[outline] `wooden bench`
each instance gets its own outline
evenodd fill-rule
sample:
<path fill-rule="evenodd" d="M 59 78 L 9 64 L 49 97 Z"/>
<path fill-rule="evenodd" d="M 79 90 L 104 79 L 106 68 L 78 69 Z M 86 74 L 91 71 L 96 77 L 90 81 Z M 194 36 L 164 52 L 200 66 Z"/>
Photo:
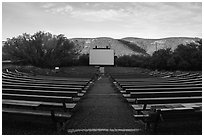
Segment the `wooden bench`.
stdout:
<path fill-rule="evenodd" d="M 60 109 L 66 112 L 69 111 L 69 112 L 73 110 L 76 106 L 76 103 L 62 103 L 50 102 L 36 101 L 20 100 L 6 99 L 2 99 L 2 106 L 7 108 L 14 107 L 26 108 L 39 109 L 47 109 L 51 110 L 55 109 L 55 108 L 60 110 Z"/>
<path fill-rule="evenodd" d="M 20 94 L 16 94 L 2 93 L 2 99 L 7 99 L 22 100 L 37 101 L 51 102 L 55 102 L 62 103 L 62 102 L 67 103 L 73 103 L 73 98 L 71 97 L 57 96 L 53 96 L 37 95 L 30 95 Z"/>
<path fill-rule="evenodd" d="M 135 115 L 133 116 L 137 119 L 141 119 L 147 124 L 146 128 L 147 130 L 151 130 L 151 126 L 153 128 L 153 132 L 157 132 L 158 127 L 159 123 L 164 122 L 175 122 L 192 121 L 201 121 L 202 119 L 202 111 L 201 109 L 187 108 L 163 108 L 155 109 L 155 108 L 149 111 L 142 111 L 141 114 L 143 115 Z"/>
<path fill-rule="evenodd" d="M 8 116 L 12 118 L 12 116 L 20 116 L 18 115 L 22 116 L 38 118 L 43 119 L 41 118 L 46 118 L 52 120 L 53 123 L 56 129 L 59 131 L 66 130 L 64 129 L 65 127 L 65 123 L 71 118 L 71 114 L 67 112 L 52 111 L 38 110 L 27 109 L 11 108 L 2 108 L 2 114 L 3 118 L 5 116 L 9 117 Z"/>
<path fill-rule="evenodd" d="M 159 106 L 157 107 L 164 106 L 174 106 L 179 107 L 183 106 L 189 108 L 189 106 L 192 107 L 202 106 L 202 103 L 200 102 L 198 103 L 175 103 L 161 104 L 160 103 L 156 104 L 148 104 L 145 109 L 145 110 L 144 109 L 144 104 L 133 104 L 131 105 L 134 111 L 136 111 L 136 114 L 139 114 L 141 111 L 149 111 L 152 107 L 156 107 Z"/>
<path fill-rule="evenodd" d="M 164 88 L 179 87 L 202 87 L 202 84 L 166 84 L 156 85 L 152 84 L 154 85 L 128 85 L 120 86 L 124 89 L 131 89 L 136 88 L 134 89 L 139 88 Z"/>
<path fill-rule="evenodd" d="M 119 79 L 114 79 L 115 81 L 122 82 L 147 82 L 150 81 L 148 82 L 157 81 L 173 81 L 186 80 L 190 79 L 191 80 L 198 80 L 202 78 L 202 77 L 195 78 L 193 77 L 172 77 L 170 78 L 133 78 L 127 79 L 129 78 Z"/>
<path fill-rule="evenodd" d="M 78 92 L 76 91 L 65 91 L 58 89 L 60 90 L 41 90 L 31 89 L 15 88 L 3 88 L 2 91 L 3 93 L 18 94 L 33 95 L 43 95 L 54 96 L 58 96 L 73 97 L 78 97 Z"/>
<path fill-rule="evenodd" d="M 2 76 L 10 78 L 14 78 L 28 80 L 34 80 L 38 81 L 43 80 L 51 81 L 62 82 L 70 82 L 68 81 L 77 82 L 89 82 L 91 79 L 72 78 L 59 78 L 58 76 L 58 78 L 51 76 L 53 77 L 45 77 L 47 76 L 43 77 L 39 77 L 35 76 L 34 77 L 32 76 L 28 76 L 14 75 L 3 73 Z"/>
<path fill-rule="evenodd" d="M 154 85 L 169 84 L 176 84 L 174 85 L 181 84 L 202 84 L 202 80 L 197 80 L 199 81 L 195 81 L 183 82 L 160 82 L 156 81 L 152 82 L 132 82 L 118 83 L 120 86 L 131 85 Z"/>
<path fill-rule="evenodd" d="M 17 85 L 21 86 L 19 85 L 24 86 L 24 85 L 27 86 L 46 86 L 44 87 L 49 86 L 50 87 L 65 88 L 81 88 L 83 89 L 87 86 L 81 85 L 70 85 L 66 84 L 62 85 L 56 84 L 50 84 L 36 83 L 26 83 L 20 82 L 18 83 L 16 82 L 2 81 L 2 84 L 13 85 Z"/>
<path fill-rule="evenodd" d="M 143 104 L 143 110 L 145 110 L 148 104 L 164 104 L 179 103 L 198 103 L 202 102 L 202 96 L 198 96 L 188 97 L 184 96 L 186 97 L 164 97 L 148 98 L 137 98 L 136 100 L 136 104 Z"/>
<path fill-rule="evenodd" d="M 196 78 L 192 77 L 187 78 L 186 76 L 186 78 L 180 77 L 182 78 L 178 77 L 179 78 L 176 77 L 172 78 L 145 78 L 131 79 L 116 79 L 114 80 L 120 83 L 127 82 L 155 82 L 153 81 L 161 82 L 176 81 L 181 81 L 179 82 L 186 81 L 191 80 L 189 81 L 196 80 L 200 80 L 203 78 L 201 77 Z"/>
<path fill-rule="evenodd" d="M 125 90 L 127 94 L 128 93 L 132 93 L 133 94 L 135 92 L 148 92 L 159 91 L 163 92 L 164 90 L 164 92 L 169 91 L 173 91 L 171 92 L 176 91 L 197 91 L 202 90 L 202 87 L 173 87 L 175 88 L 171 87 L 173 88 L 141 88 L 127 89 Z"/>
<path fill-rule="evenodd" d="M 17 80 L 32 81 L 44 81 L 57 82 L 57 83 L 61 82 L 65 83 L 68 82 L 66 83 L 71 82 L 76 82 L 87 83 L 91 80 L 86 81 L 80 80 L 81 79 L 75 80 L 76 79 L 62 80 L 57 80 L 53 78 L 54 79 L 36 79 L 38 78 L 34 79 L 36 78 L 24 77 L 15 77 L 6 75 L 2 75 L 2 78 L 17 79 Z"/>
<path fill-rule="evenodd" d="M 23 89 L 32 89 L 36 90 L 34 89 L 41 90 L 45 90 L 56 91 L 56 90 L 60 91 L 58 90 L 63 91 L 76 91 L 81 92 L 82 90 L 82 88 L 77 88 L 65 87 L 67 88 L 61 87 L 62 88 L 56 87 L 43 86 L 35 85 L 36 86 L 30 85 L 22 85 L 24 86 L 20 85 L 16 84 L 17 85 L 3 84 L 2 83 L 2 87 L 3 89 L 7 88 L 20 89 L 18 88 Z"/>
<path fill-rule="evenodd" d="M 151 97 L 149 98 L 160 97 L 177 97 L 192 96 L 202 96 L 202 90 L 198 91 L 175 91 L 159 92 L 158 91 L 154 92 L 133 92 L 133 93 L 131 92 L 130 94 L 131 98 L 146 98 Z"/>
<path fill-rule="evenodd" d="M 67 85 L 65 84 L 70 85 L 85 85 L 85 86 L 89 83 L 81 82 L 62 82 L 48 81 L 44 80 L 46 81 L 37 81 L 29 80 L 19 79 L 21 80 L 14 78 L 10 78 L 6 77 L 5 79 L 3 76 L 2 81 L 12 82 L 21 83 L 32 83 L 47 84 L 52 84 L 63 85 Z"/>
<path fill-rule="evenodd" d="M 92 79 L 90 78 L 82 78 L 70 77 L 72 78 L 68 77 L 69 78 L 65 77 L 58 77 L 52 76 L 38 75 L 34 75 L 36 76 L 32 75 L 34 74 L 21 72 L 17 70 L 15 70 L 15 72 L 10 71 L 7 69 L 6 68 L 6 73 L 4 71 L 3 74 L 7 74 L 8 74 L 12 76 L 14 76 L 23 77 L 21 78 L 25 77 L 37 79 L 45 79 L 50 80 L 48 79 L 55 80 L 66 80 L 64 81 L 69 80 L 85 81 L 89 81 Z"/>

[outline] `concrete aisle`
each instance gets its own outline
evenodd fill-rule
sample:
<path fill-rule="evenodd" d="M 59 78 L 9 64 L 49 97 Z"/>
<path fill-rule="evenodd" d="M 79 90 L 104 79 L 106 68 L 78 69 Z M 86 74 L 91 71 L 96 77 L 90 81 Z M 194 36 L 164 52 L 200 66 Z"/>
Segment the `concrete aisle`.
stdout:
<path fill-rule="evenodd" d="M 86 94 L 79 103 L 77 107 L 77 109 L 73 116 L 67 125 L 67 133 L 70 134 L 142 134 L 142 132 L 137 130 L 139 130 L 145 127 L 144 126 L 141 122 L 135 122 L 132 111 L 128 104 L 120 93 L 114 89 L 112 84 L 108 77 L 104 76 L 103 76 L 97 80 L 91 90 L 86 93 Z"/>

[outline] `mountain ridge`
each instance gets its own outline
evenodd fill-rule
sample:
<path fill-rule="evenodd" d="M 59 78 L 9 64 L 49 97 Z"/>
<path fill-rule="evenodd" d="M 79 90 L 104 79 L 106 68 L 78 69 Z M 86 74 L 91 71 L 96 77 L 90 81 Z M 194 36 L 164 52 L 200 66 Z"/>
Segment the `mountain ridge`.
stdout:
<path fill-rule="evenodd" d="M 132 55 L 152 55 L 154 51 L 161 49 L 172 48 L 170 49 L 175 50 L 177 46 L 181 44 L 185 44 L 198 41 L 198 40 L 202 38 L 192 37 L 170 37 L 155 39 L 151 39 L 132 37 L 127 37 L 120 39 L 116 39 L 109 37 L 98 37 L 94 38 L 71 38 L 70 40 L 74 42 L 76 46 L 75 48 L 79 51 L 80 54 L 88 54 L 90 49 L 92 49 L 96 46 L 100 48 L 106 48 L 107 46 L 110 48 L 115 50 L 115 56 Z"/>

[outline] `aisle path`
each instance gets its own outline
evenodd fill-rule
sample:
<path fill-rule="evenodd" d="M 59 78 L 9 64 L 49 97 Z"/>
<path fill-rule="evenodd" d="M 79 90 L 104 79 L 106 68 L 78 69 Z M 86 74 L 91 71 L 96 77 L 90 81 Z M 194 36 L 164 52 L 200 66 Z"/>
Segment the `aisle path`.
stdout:
<path fill-rule="evenodd" d="M 135 122 L 133 115 L 129 106 L 125 101 L 123 97 L 118 91 L 114 90 L 113 86 L 111 82 L 108 77 L 103 76 L 97 80 L 91 90 L 89 90 L 79 103 L 79 104 L 76 111 L 67 126 L 67 133 L 70 134 L 139 134 L 143 133 L 139 130 L 143 128 L 143 124 L 139 122 Z"/>

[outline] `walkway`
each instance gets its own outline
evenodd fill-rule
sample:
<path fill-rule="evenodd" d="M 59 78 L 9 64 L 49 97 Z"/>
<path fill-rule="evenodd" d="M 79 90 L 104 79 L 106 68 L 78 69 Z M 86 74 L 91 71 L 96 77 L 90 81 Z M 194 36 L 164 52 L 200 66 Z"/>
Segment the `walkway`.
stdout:
<path fill-rule="evenodd" d="M 111 82 L 108 77 L 104 76 L 97 80 L 91 90 L 86 93 L 86 94 L 79 103 L 79 105 L 75 113 L 71 119 L 67 126 L 67 130 L 68 129 L 66 134 L 121 134 L 141 134 L 143 133 L 139 130 L 143 128 L 144 128 L 142 123 L 138 122 L 135 122 L 134 118 L 129 105 L 125 101 L 123 97 L 118 91 L 114 90 L 114 88 Z"/>

